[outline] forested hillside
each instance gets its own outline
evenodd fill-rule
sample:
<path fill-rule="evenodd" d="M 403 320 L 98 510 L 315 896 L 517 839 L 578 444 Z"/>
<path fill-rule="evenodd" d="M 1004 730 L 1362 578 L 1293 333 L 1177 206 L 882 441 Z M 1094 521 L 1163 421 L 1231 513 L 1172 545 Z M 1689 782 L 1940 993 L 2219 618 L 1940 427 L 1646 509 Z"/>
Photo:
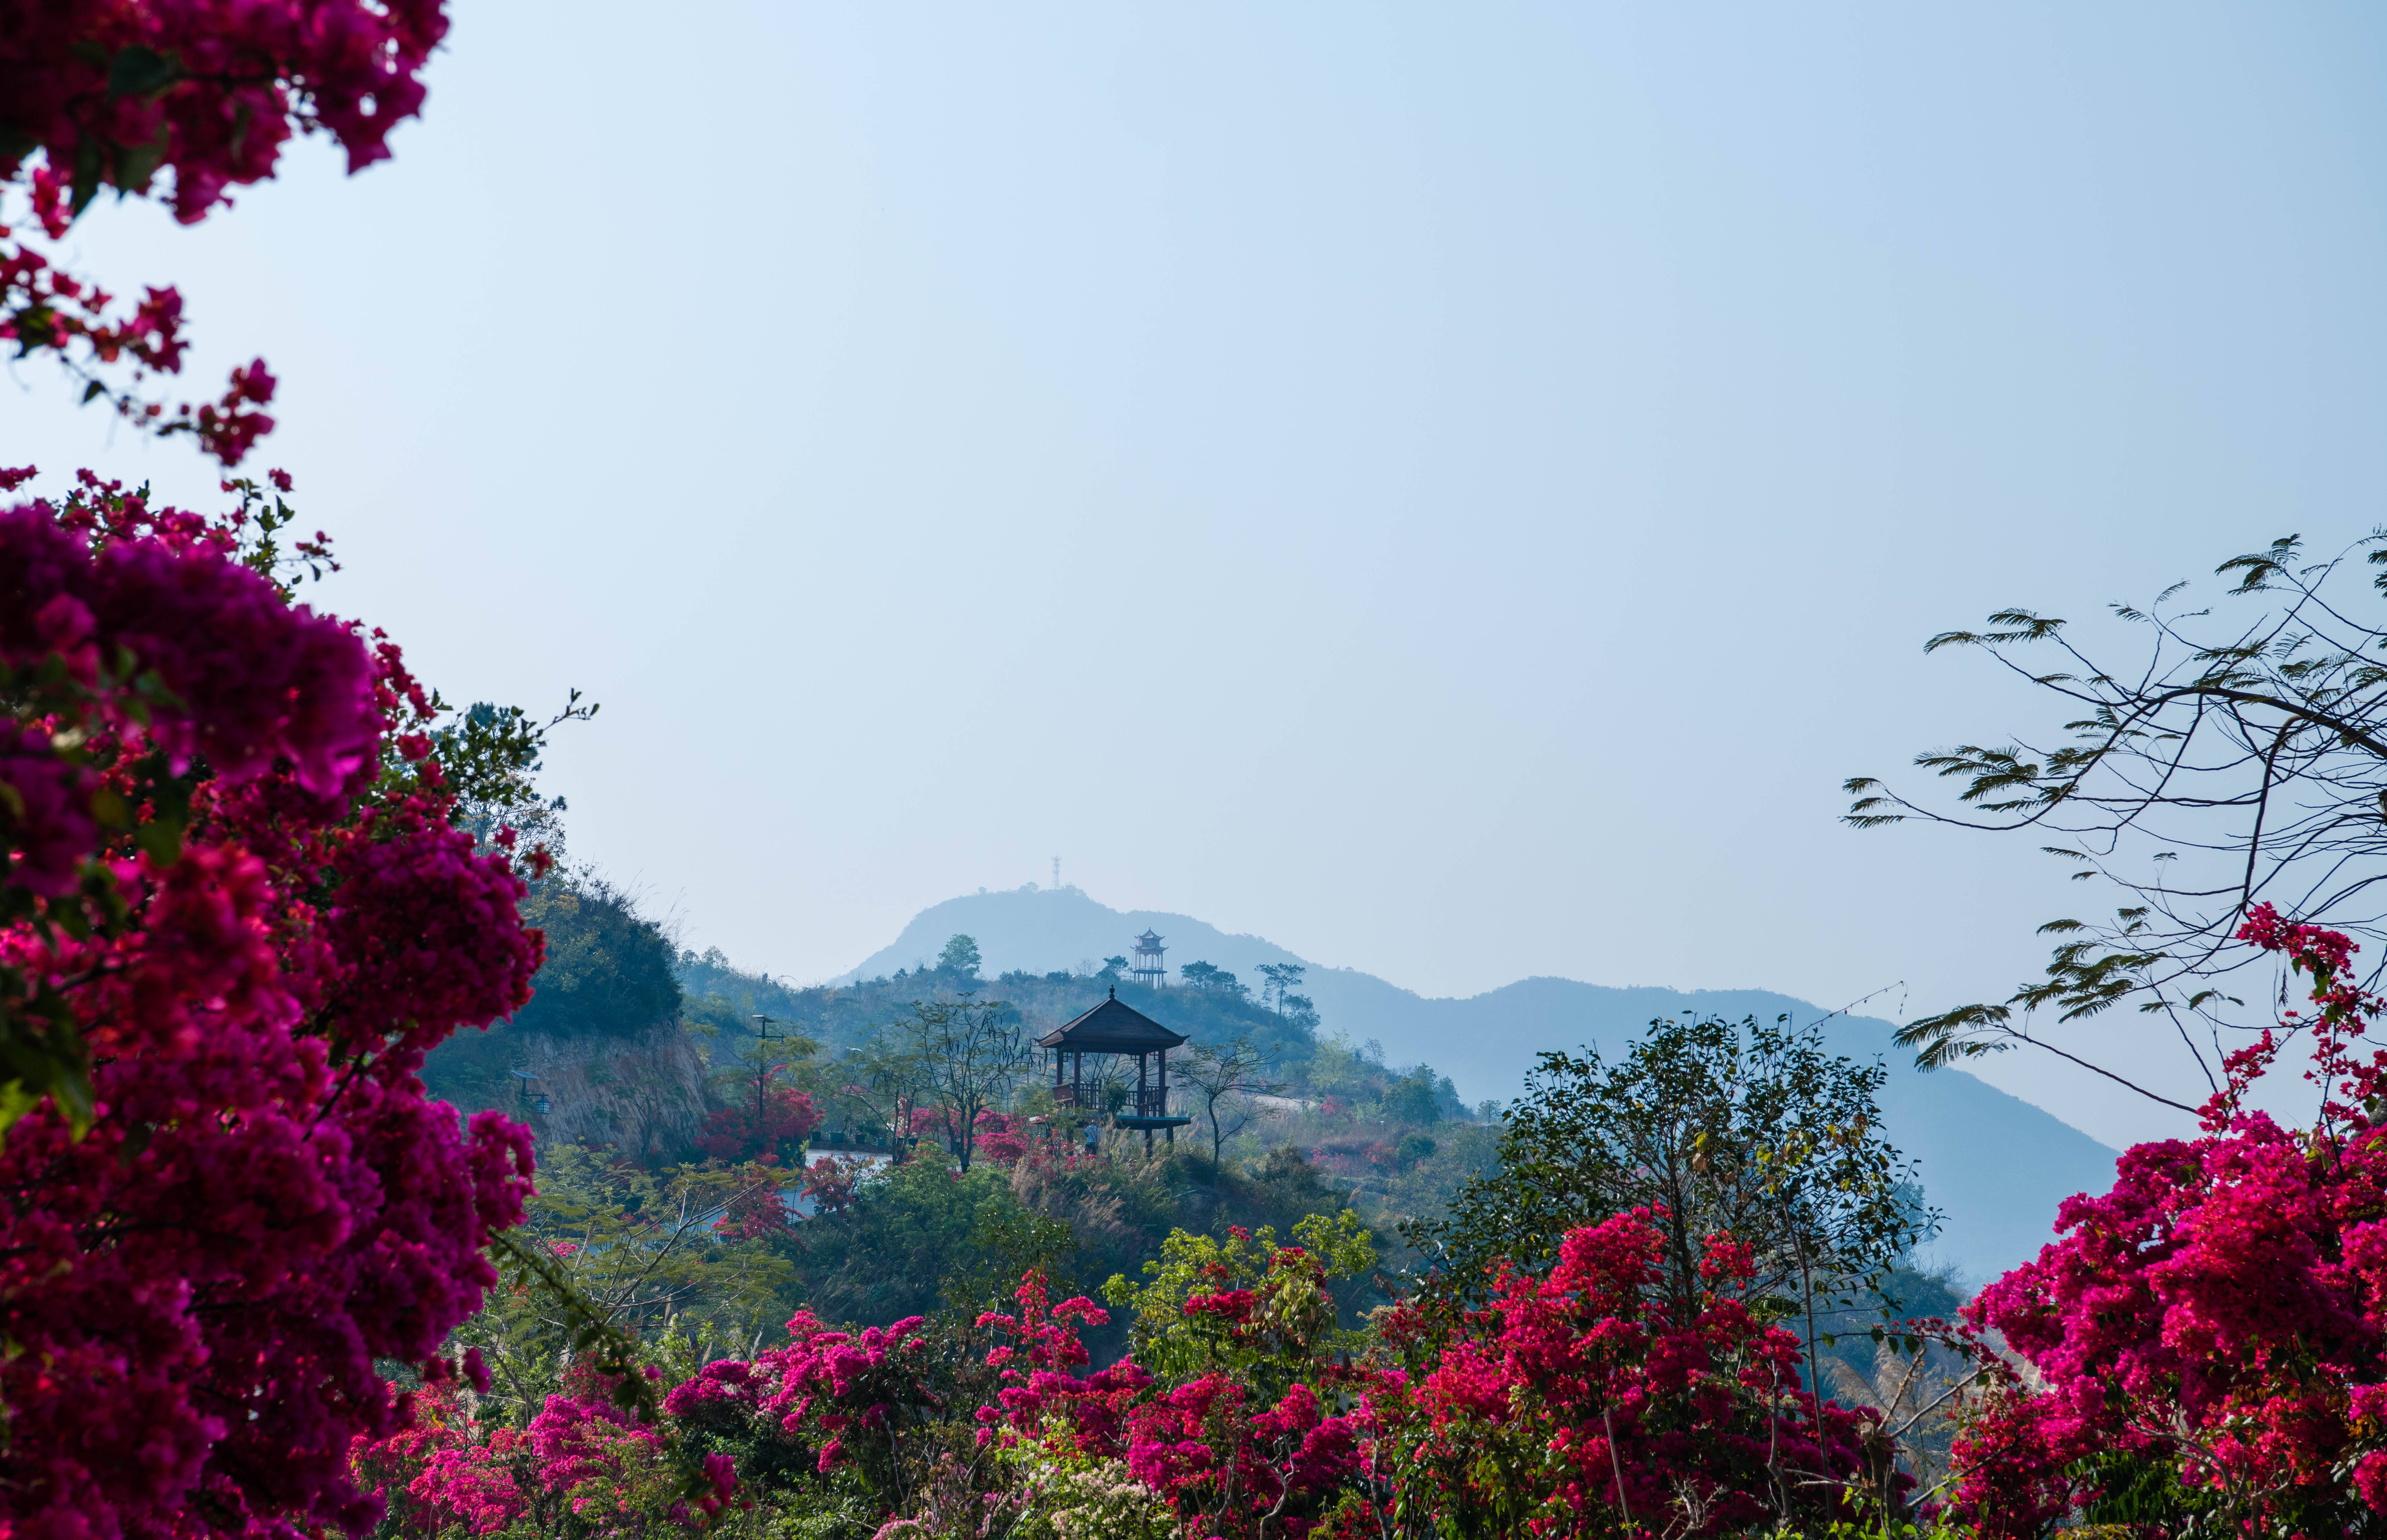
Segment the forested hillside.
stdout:
<path fill-rule="evenodd" d="M 705 1158 L 704 1120 L 739 1112 L 749 1094 L 803 1096 L 812 1130 L 885 1142 L 902 1092 L 846 1093 L 875 1076 L 922 1008 L 958 1005 L 992 1013 L 1006 1030 L 1029 1041 L 1113 996 L 1192 1040 L 1174 1058 L 1181 1110 L 1194 1119 L 1168 1145 L 1180 1156 L 1223 1155 L 1183 1191 L 1184 1203 L 1120 1200 L 1145 1218 L 1117 1232 L 1116 1265 L 1139 1266 L 1175 1218 L 1211 1202 L 1221 1213 L 1272 1214 L 1269 1201 L 1223 1197 L 1247 1168 L 1269 1192 L 1309 1193 L 1312 1206 L 1357 1204 L 1396 1251 L 1399 1224 L 1435 1212 L 1447 1193 L 1490 1160 L 1497 1108 L 1463 1106 L 1450 1079 L 1426 1065 L 1388 1065 L 1374 1045 L 1357 1046 L 1321 1022 L 1295 966 L 1251 982 L 1194 959 L 1198 985 L 1152 989 L 1121 976 L 1116 957 L 1087 972 L 979 974 L 969 937 L 949 937 L 945 962 L 836 986 L 796 987 L 736 966 L 718 952 L 671 953 L 660 932 L 619 890 L 586 874 L 560 871 L 535 885 L 524 913 L 547 929 L 549 953 L 529 1007 L 483 1032 L 459 1034 L 432 1054 L 423 1073 L 432 1092 L 467 1111 L 492 1106 L 524 1117 L 543 1140 L 606 1148 L 653 1170 Z M 1023 1054 L 988 1101 L 988 1111 L 1025 1117 L 1040 1104 L 1042 1056 Z M 910 1270 L 933 1281 L 944 1269 L 914 1257 Z M 963 1245 L 975 1227 L 964 1223 L 951 1240 Z M 841 1267 L 864 1266 L 848 1247 Z"/>
<path fill-rule="evenodd" d="M 1463 1105 L 1451 1080 L 1427 1064 L 1388 1065 L 1375 1045 L 1356 1045 L 1320 1018 L 1293 968 L 1259 989 L 1224 969 L 1195 970 L 1200 985 L 1153 989 L 1121 976 L 1115 956 L 1088 972 L 1013 970 L 984 979 L 965 965 L 913 968 L 836 986 L 798 988 L 739 969 L 716 952 L 679 958 L 688 1021 L 725 1060 L 739 1051 L 760 1014 L 817 1043 L 827 1064 L 866 1053 L 924 1002 L 1000 1002 L 1031 1040 L 1112 996 L 1192 1040 L 1172 1060 L 1181 1091 L 1178 1107 L 1195 1121 L 1177 1135 L 1182 1152 L 1217 1147 L 1231 1158 L 1257 1167 L 1273 1155 L 1314 1165 L 1326 1188 L 1349 1193 L 1387 1237 L 1407 1218 L 1433 1211 L 1460 1180 L 1482 1166 L 1497 1140 L 1497 1107 Z M 1225 1054 L 1241 1044 L 1244 1056 L 1235 1088 L 1209 1102 L 1182 1077 L 1201 1072 L 1195 1054 Z M 1017 1087 L 1021 1105 L 1036 1105 L 1043 1060 Z M 824 1113 L 840 1127 L 852 1117 L 827 1093 Z M 811 1072 L 834 1081 L 832 1068 Z"/>

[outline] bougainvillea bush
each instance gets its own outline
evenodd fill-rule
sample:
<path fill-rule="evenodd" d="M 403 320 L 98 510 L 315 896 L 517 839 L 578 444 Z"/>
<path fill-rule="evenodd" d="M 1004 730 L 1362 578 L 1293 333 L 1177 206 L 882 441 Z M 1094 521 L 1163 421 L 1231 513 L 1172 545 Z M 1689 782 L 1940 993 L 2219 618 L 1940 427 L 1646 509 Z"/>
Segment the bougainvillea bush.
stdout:
<path fill-rule="evenodd" d="M 1160 1258 L 1145 1263 L 1141 1285 L 1115 1276 L 1102 1291 L 1107 1303 L 1130 1315 L 1131 1356 L 1141 1364 L 1176 1383 L 1222 1372 L 1272 1399 L 1301 1381 L 1315 1382 L 1338 1360 L 1368 1347 L 1370 1338 L 1340 1330 L 1334 1285 L 1368 1274 L 1377 1263 L 1371 1236 L 1354 1211 L 1345 1208 L 1332 1215 L 1311 1215 L 1295 1224 L 1293 1243 L 1282 1244 L 1270 1226 L 1254 1231 L 1231 1225 L 1223 1239 L 1175 1231 L 1163 1243 Z"/>
<path fill-rule="evenodd" d="M 215 521 L 149 505 L 141 495 L 87 477 L 72 498 L 0 510 L 0 691 L 11 710 L 0 755 L 0 1397 L 9 1419 L 0 1455 L 0 1515 L 20 1534 L 187 1534 L 370 1525 L 379 1506 L 350 1479 L 349 1442 L 403 1426 L 410 1410 L 374 1370 L 377 1359 L 438 1366 L 443 1341 L 497 1279 L 482 1252 L 494 1232 L 520 1221 L 532 1168 L 527 1133 L 491 1113 L 464 1126 L 415 1079 L 425 1051 L 453 1031 L 521 1007 L 541 953 L 515 912 L 524 883 L 504 851 L 485 851 L 449 821 L 457 795 L 435 736 L 436 709 L 390 642 L 293 602 L 246 508 Z"/>
<path fill-rule="evenodd" d="M 661 1425 L 624 1401 L 602 1374 L 584 1364 L 566 1376 L 562 1391 L 549 1395 L 525 1428 L 478 1414 L 474 1397 L 449 1379 L 416 1394 L 411 1425 L 382 1440 L 360 1440 L 353 1454 L 356 1471 L 388 1502 L 386 1528 L 407 1534 L 627 1534 L 689 1532 L 712 1527 L 728 1508 L 738 1483 L 731 1458 L 714 1453 L 699 1460 L 700 1479 L 691 1487 Z"/>
<path fill-rule="evenodd" d="M 1963 1507 L 1988 1535 L 2034 1535 L 2072 1511 L 2158 1534 L 2201 1522 L 2213 1533 L 2341 1534 L 2387 1527 L 2387 1054 L 2355 1047 L 2385 1003 L 2348 981 L 2354 945 L 2340 933 L 2287 923 L 2267 904 L 2253 911 L 2240 937 L 2278 953 L 2310 980 L 2313 1004 L 2229 1059 L 2228 1085 L 2204 1106 L 2200 1137 L 2140 1144 L 2125 1154 L 2112 1192 L 2068 1200 L 2057 1217 L 2062 1238 L 1982 1292 L 1972 1310 L 2030 1363 L 2042 1389 L 2008 1378 L 1958 1442 Z M 2287 1130 L 2248 1105 L 2248 1091 L 2292 1041 L 2309 1041 L 2319 1116 L 2311 1130 Z"/>
<path fill-rule="evenodd" d="M 1385 1514 L 1408 1521 L 1402 1534 L 1448 1524 L 1454 1533 L 1580 1537 L 1628 1534 L 1725 1535 L 1790 1525 L 1797 1534 L 1865 1515 L 1864 1443 L 1875 1415 L 1818 1402 L 1804 1393 L 1800 1339 L 1761 1319 L 1739 1295 L 1755 1264 L 1732 1236 L 1709 1236 L 1699 1272 L 1709 1287 L 1689 1315 L 1679 1315 L 1664 1284 L 1663 1217 L 1636 1212 L 1566 1234 L 1556 1265 L 1540 1277 L 1502 1269 L 1489 1304 L 1403 1370 L 1382 1369 L 1366 1387 L 1357 1421 L 1366 1436 L 1367 1492 L 1351 1511 L 1354 1534 L 1371 1532 Z M 1432 1323 L 1412 1310 L 1396 1310 L 1383 1330 L 1393 1344 L 1432 1332 Z M 1888 1496 L 1896 1507 L 1905 1485 L 1893 1477 Z"/>
<path fill-rule="evenodd" d="M 996 1499 L 999 1511 L 1017 1511 L 1029 1530 L 1045 1514 L 1063 1534 L 1073 1505 L 1097 1507 L 1129 1534 L 1171 1521 L 1179 1534 L 1225 1537 L 1303 1534 L 1339 1496 L 1356 1463 L 1358 1434 L 1350 1418 L 1337 1414 L 1336 1369 L 1319 1356 L 1311 1314 L 1298 1309 L 1276 1327 L 1259 1324 L 1269 1311 L 1250 1289 L 1197 1291 L 1182 1301 L 1179 1313 L 1196 1323 L 1219 1319 L 1253 1329 L 1245 1369 L 1308 1363 L 1308 1379 L 1271 1387 L 1266 1375 L 1198 1367 L 1193 1355 L 1180 1356 L 1185 1370 L 1159 1380 L 1128 1357 L 1091 1374 L 1078 1329 L 1105 1323 L 1106 1312 L 1083 1296 L 1052 1304 L 1042 1277 L 1031 1274 L 1017 1290 L 1016 1311 L 986 1313 L 977 1322 L 999 1338 L 987 1358 L 1004 1382 L 993 1403 L 978 1410 L 982 1445 L 1004 1457 L 999 1467 L 1022 1478 Z M 1299 1248 L 1269 1246 L 1261 1267 L 1282 1294 L 1320 1298 L 1322 1279 Z"/>
<path fill-rule="evenodd" d="M 1084 1299 L 1049 1306 L 1040 1279 L 1021 1287 L 1018 1312 L 980 1318 L 1005 1340 L 991 1359 L 1009 1382 L 979 1417 L 991 1437 L 1067 1465 L 1114 1460 L 1190 1534 L 1243 1537 L 1336 1534 L 1729 1534 L 1788 1520 L 1815 1526 L 1864 1516 L 1870 1494 L 1864 1445 L 1873 1419 L 1804 1396 L 1799 1339 L 1760 1320 L 1736 1294 L 1752 1264 L 1730 1236 L 1711 1238 L 1705 1272 L 1713 1286 L 1692 1319 L 1674 1320 L 1661 1278 L 1662 1233 L 1648 1216 L 1630 1215 L 1570 1233 L 1546 1276 L 1504 1272 L 1490 1307 L 1451 1319 L 1396 1307 L 1368 1340 L 1336 1330 L 1326 1285 L 1366 1247 L 1348 1224 L 1307 1220 L 1300 1246 L 1232 1232 L 1224 1243 L 1179 1232 L 1143 1288 L 1111 1287 L 1113 1300 L 1136 1310 L 1136 1357 L 1087 1375 L 1076 1329 L 1103 1319 Z"/>
<path fill-rule="evenodd" d="M 1348 1223 L 1314 1219 L 1295 1246 L 1257 1235 L 1177 1236 L 1148 1283 L 1111 1291 L 1135 1313 L 1136 1355 L 1097 1367 L 1081 1333 L 1106 1323 L 1107 1310 L 1082 1295 L 1057 1300 L 1044 1274 L 1031 1270 L 1005 1309 L 845 1330 L 799 1312 L 783 1341 L 750 1357 L 718 1357 L 665 1331 L 657 1343 L 676 1381 L 650 1422 L 587 1390 L 551 1396 L 530 1421 L 460 1414 L 461 1389 L 428 1398 L 415 1426 L 358 1447 L 359 1478 L 390 1494 L 398 1527 L 411 1534 L 648 1534 L 706 1526 L 739 1534 L 1055 1540 L 1081 1534 L 1245 1540 L 1304 1536 L 1819 1534 L 1906 1519 L 1905 1483 L 1883 1459 L 1876 1418 L 1803 1396 L 1800 1342 L 1756 1319 L 1738 1294 L 1749 1259 L 1728 1236 L 1709 1243 L 1710 1292 L 1693 1319 L 1677 1321 L 1661 1274 L 1661 1231 L 1645 1216 L 1625 1216 L 1571 1233 L 1547 1274 L 1504 1273 L 1487 1308 L 1459 1316 L 1395 1308 L 1365 1334 L 1338 1328 L 1326 1287 L 1366 1244 Z M 700 1497 L 672 1484 L 667 1442 L 710 1478 Z"/>

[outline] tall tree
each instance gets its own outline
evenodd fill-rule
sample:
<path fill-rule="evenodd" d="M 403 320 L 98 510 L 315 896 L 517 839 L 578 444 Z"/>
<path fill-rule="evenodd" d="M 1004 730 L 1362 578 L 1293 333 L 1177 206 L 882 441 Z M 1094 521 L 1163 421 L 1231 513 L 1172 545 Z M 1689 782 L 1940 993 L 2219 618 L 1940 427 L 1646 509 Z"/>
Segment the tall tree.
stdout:
<path fill-rule="evenodd" d="M 882 1029 L 830 1066 L 824 1078 L 843 1129 L 870 1136 L 874 1130 L 884 1130 L 900 1161 L 914 1108 L 921 1104 L 924 1066 L 892 1029 Z"/>
<path fill-rule="evenodd" d="M 1497 1171 L 1469 1180 L 1442 1218 L 1405 1226 L 1411 1242 L 1433 1261 L 1442 1288 L 1480 1298 L 1490 1265 L 1503 1256 L 1530 1270 L 1548 1266 L 1567 1231 L 1643 1208 L 1664 1233 L 1664 1289 L 1686 1310 L 1704 1291 L 1699 1269 L 1705 1236 L 1726 1231 L 1751 1248 L 1755 1269 L 1747 1292 L 1758 1296 L 1855 1295 L 1929 1232 L 1933 1218 L 1916 1201 L 1911 1169 L 1879 1133 L 1877 1096 L 1887 1070 L 1827 1054 L 1815 1029 L 1712 1018 L 1655 1021 L 1619 1063 L 1609 1064 L 1595 1051 L 1545 1054 L 1509 1117 Z"/>
<path fill-rule="evenodd" d="M 890 1081 L 902 1080 L 914 1088 L 910 1121 L 941 1136 L 965 1170 L 969 1168 L 977 1147 L 979 1113 L 1001 1109 L 1033 1063 L 1034 1052 L 1024 1018 L 1004 1001 L 979 1002 L 967 992 L 955 1001 L 913 1001 L 905 1017 L 895 1025 L 885 1046 L 877 1051 Z"/>
<path fill-rule="evenodd" d="M 965 934 L 956 934 L 950 938 L 941 952 L 936 965 L 939 971 L 968 978 L 977 978 L 981 964 L 981 954 L 974 939 Z"/>
<path fill-rule="evenodd" d="M 1281 1016 L 1284 1016 L 1289 993 L 1303 983 L 1306 974 L 1306 966 L 1298 964 L 1263 964 L 1257 967 L 1264 981 L 1262 987 L 1263 998 L 1269 1002 Z"/>
<path fill-rule="evenodd" d="M 1420 1065 L 1393 1081 L 1386 1089 L 1383 1098 L 1383 1115 L 1388 1121 L 1414 1124 L 1428 1124 L 1438 1120 L 1440 1114 L 1439 1083 L 1430 1066 Z"/>
<path fill-rule="evenodd" d="M 2220 563 L 2216 574 L 2234 581 L 2219 605 L 2188 608 L 2179 583 L 2144 608 L 2115 605 L 2113 614 L 2145 636 L 2141 657 L 2117 663 L 2091 655 L 2064 620 L 2016 608 L 1992 613 L 1986 629 L 1942 632 L 1925 647 L 1982 650 L 2040 690 L 2061 716 L 2047 740 L 1968 743 L 1916 755 L 1915 765 L 1963 788 L 1947 806 L 1912 800 L 1870 776 L 1850 779 L 1850 824 L 1870 828 L 1916 818 L 1974 829 L 2028 834 L 2081 879 L 2120 891 L 2111 918 L 2057 917 L 2040 928 L 2059 938 L 2043 978 L 2020 985 L 2004 1002 L 1964 1004 L 1916 1021 L 1900 1035 L 1926 1067 L 2026 1043 L 2046 1048 L 2166 1105 L 2192 1110 L 2030 1029 L 2031 1013 L 2044 1009 L 2067 1025 L 2126 1004 L 2168 1018 L 2215 1091 L 2221 1089 L 2229 1033 L 2271 1025 L 2240 1020 L 2237 978 L 2262 955 L 2236 934 L 2254 904 L 2269 902 L 2294 921 L 2332 926 L 2376 943 L 2387 939 L 2387 912 L 2372 890 L 2387 875 L 2387 640 L 2375 608 L 2387 589 L 2387 536 L 2371 536 L 2331 560 L 2310 562 L 2295 536 Z M 2374 944 L 2367 985 L 2380 981 L 2387 947 Z M 2365 564 L 2375 570 L 2367 595 L 2355 585 Z"/>

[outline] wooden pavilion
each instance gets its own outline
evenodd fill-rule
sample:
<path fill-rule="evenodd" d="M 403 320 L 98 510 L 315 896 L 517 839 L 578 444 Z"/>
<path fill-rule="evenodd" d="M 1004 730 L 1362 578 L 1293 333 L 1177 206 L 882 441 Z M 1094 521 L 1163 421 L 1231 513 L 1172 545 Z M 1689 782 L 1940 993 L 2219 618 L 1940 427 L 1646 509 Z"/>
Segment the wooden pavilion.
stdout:
<path fill-rule="evenodd" d="M 1154 1130 L 1165 1130 L 1172 1143 L 1175 1129 L 1191 1124 L 1191 1117 L 1170 1117 L 1168 1106 L 1167 1054 L 1190 1041 L 1117 1000 L 1115 987 L 1105 1001 L 1037 1040 L 1037 1045 L 1053 1053 L 1053 1096 L 1056 1107 L 1102 1111 L 1100 1107 L 1087 1108 L 1083 1069 L 1087 1054 L 1134 1056 L 1138 1074 L 1130 1110 L 1114 1118 L 1118 1128 L 1144 1130 L 1148 1149 Z"/>

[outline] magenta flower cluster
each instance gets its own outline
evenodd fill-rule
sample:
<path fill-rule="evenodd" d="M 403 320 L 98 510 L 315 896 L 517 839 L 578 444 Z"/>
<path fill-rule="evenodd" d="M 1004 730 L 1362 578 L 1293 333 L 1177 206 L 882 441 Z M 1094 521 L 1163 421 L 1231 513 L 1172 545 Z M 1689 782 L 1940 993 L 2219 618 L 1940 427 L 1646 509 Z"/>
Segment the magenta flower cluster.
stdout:
<path fill-rule="evenodd" d="M 126 192 L 144 192 L 157 170 L 170 170 L 176 217 L 193 223 L 227 198 L 229 188 L 271 178 L 283 147 L 297 133 L 326 131 L 344 146 L 351 173 L 385 158 L 390 130 L 419 113 L 425 94 L 420 72 L 447 31 L 443 0 L 57 0 L 23 7 L 0 35 L 0 105 L 6 125 L 40 150 L 59 176 L 85 166 Z M 16 175 L 21 155 L 0 158 L 0 179 Z"/>
<path fill-rule="evenodd" d="M 1687 1310 L 1660 1290 L 1663 1214 L 1638 1210 L 1568 1233 L 1548 1274 L 1500 1273 L 1493 1302 L 1421 1364 L 1419 1377 L 1385 1373 L 1365 1385 L 1360 1423 L 1370 1488 L 1369 1510 L 1432 1511 L 1551 1540 L 1638 1533 L 1739 1534 L 1780 1517 L 1816 1524 L 1854 1512 L 1845 1502 L 1861 1471 L 1860 1446 L 1877 1416 L 1825 1403 L 1804 1391 L 1800 1339 L 1756 1318 L 1739 1291 L 1754 1272 L 1749 1248 L 1726 1234 L 1708 1237 L 1699 1271 L 1711 1290 Z M 1426 1332 L 1429 1325 L 1406 1306 L 1385 1327 L 1394 1341 Z"/>
<path fill-rule="evenodd" d="M 2345 1533 L 2387 1512 L 2387 1128 L 2376 1115 L 2387 1054 L 2355 1049 L 2383 1003 L 2348 981 L 2354 944 L 2340 933 L 2288 923 L 2266 904 L 2254 910 L 2241 934 L 2310 978 L 2314 1012 L 2286 1011 L 2280 1026 L 2229 1058 L 2228 1084 L 2206 1105 L 2201 1137 L 2143 1143 L 2124 1154 L 2111 1192 L 2068 1199 L 2057 1215 L 2061 1238 L 1985 1290 L 1969 1310 L 1977 1323 L 1999 1329 L 2041 1381 L 2035 1393 L 2010 1377 L 1959 1442 L 1964 1506 L 1989 1535 L 2032 1535 L 2080 1505 L 2098 1501 L 2118 1479 L 2116 1456 L 2171 1471 L 2191 1499 L 2216 1507 L 2251 1533 Z M 2294 1039 L 2310 1041 L 2321 1117 L 2311 1130 L 2290 1130 L 2245 1105 L 2247 1089 Z"/>
<path fill-rule="evenodd" d="M 519 920 L 520 879 L 450 824 L 435 764 L 420 763 L 413 790 L 377 790 L 382 739 L 427 717 L 428 704 L 394 648 L 297 606 L 234 558 L 232 532 L 98 486 L 65 509 L 28 503 L 0 513 L 0 663 L 33 685 L 0 753 L 10 921 L 0 927 L 10 1039 L 87 1063 L 88 1129 L 55 1095 L 24 1112 L 0 1142 L 0 1330 L 13 1349 L 0 1363 L 9 1436 L 0 1447 L 0 1517 L 14 1534 L 256 1534 L 371 1526 L 381 1507 L 350 1478 L 351 1441 L 396 1433 L 410 1415 L 373 1370 L 377 1358 L 435 1364 L 443 1341 L 497 1280 L 481 1252 L 491 1231 L 520 1222 L 533 1166 L 526 1131 L 491 1113 L 460 1123 L 414 1077 L 424 1051 L 461 1025 L 482 1025 L 524 1004 L 542 944 Z M 148 838 L 170 817 L 179 838 Z"/>
<path fill-rule="evenodd" d="M 925 1322 L 918 1316 L 853 1333 L 827 1329 L 809 1313 L 801 1311 L 788 1324 L 790 1341 L 749 1361 L 719 1359 L 667 1395 L 664 1412 L 701 1431 L 738 1438 L 759 1436 L 825 1474 L 848 1457 L 846 1441 L 858 1431 L 878 1431 L 926 1399 L 914 1360 L 905 1358 L 923 1345 L 915 1334 Z"/>
<path fill-rule="evenodd" d="M 421 71 L 448 29 L 443 0 L 49 0 L 10 6 L 0 27 L 0 189 L 14 188 L 30 205 L 31 221 L 54 243 L 105 184 L 126 194 L 149 194 L 163 172 L 177 219 L 190 224 L 230 201 L 230 189 L 272 177 L 284 144 L 301 133 L 326 132 L 345 147 L 351 173 L 387 157 L 390 131 L 419 113 L 425 93 Z M 204 452 L 234 467 L 275 423 L 268 411 L 278 384 L 260 359 L 235 369 L 217 400 L 168 406 L 140 392 L 149 375 L 180 373 L 184 349 L 183 299 L 174 286 L 152 286 L 128 309 L 100 286 L 66 271 L 32 246 L 30 233 L 0 223 L 0 335 L 18 354 L 55 357 L 79 384 L 144 432 L 194 435 Z"/>
<path fill-rule="evenodd" d="M 1080 1377 L 1072 1371 L 1091 1363 L 1078 1330 L 1108 1323 L 1108 1312 L 1084 1296 L 1073 1296 L 1054 1306 L 1044 1275 L 1031 1271 L 1015 1293 L 1016 1311 L 981 1313 L 975 1324 L 1005 1339 L 990 1350 L 984 1362 L 1001 1372 L 995 1405 L 977 1408 L 981 1447 L 1000 1435 L 1016 1442 L 1061 1443 L 1101 1458 L 1121 1458 L 1126 1452 L 1127 1418 L 1155 1382 L 1128 1357 L 1094 1374 Z"/>
<path fill-rule="evenodd" d="M 567 1376 L 565 1393 L 549 1395 L 525 1430 L 477 1421 L 448 1385 L 433 1386 L 417 1395 L 413 1424 L 384 1439 L 359 1441 L 352 1455 L 360 1475 L 390 1497 L 401 1533 L 492 1534 L 538 1513 L 538 1498 L 546 1498 L 549 1518 L 567 1513 L 593 1533 L 612 1533 L 607 1522 L 649 1508 L 659 1486 L 677 1491 L 663 1433 L 620 1407 L 600 1376 L 581 1370 Z M 700 1490 L 693 1499 L 675 1495 L 663 1507 L 663 1520 L 672 1530 L 701 1530 L 726 1509 L 738 1489 L 734 1460 L 714 1453 L 699 1460 Z"/>

